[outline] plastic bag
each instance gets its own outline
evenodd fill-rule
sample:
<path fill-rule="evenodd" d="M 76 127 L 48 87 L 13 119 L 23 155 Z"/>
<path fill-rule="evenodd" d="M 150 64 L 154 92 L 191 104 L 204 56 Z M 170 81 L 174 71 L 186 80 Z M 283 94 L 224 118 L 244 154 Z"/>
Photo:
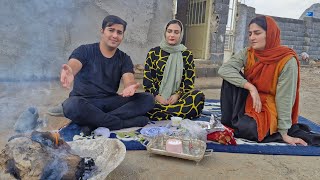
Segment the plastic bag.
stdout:
<path fill-rule="evenodd" d="M 188 119 L 185 119 L 181 121 L 181 128 L 185 130 L 183 137 L 185 139 L 198 139 L 206 142 L 207 138 L 207 131 L 200 126 L 200 125 L 195 122 Z"/>
<path fill-rule="evenodd" d="M 207 130 L 208 134 L 212 133 L 213 132 L 219 131 L 223 131 L 225 130 L 225 126 L 220 122 L 222 121 L 220 121 L 213 116 L 215 115 L 211 115 L 210 121 L 209 122 L 209 126 Z"/>
<path fill-rule="evenodd" d="M 225 126 L 221 123 L 221 121 L 216 118 L 212 115 L 209 123 L 210 128 L 207 129 L 208 134 L 206 139 L 217 142 L 221 144 L 230 145 L 237 145 L 236 140 L 235 142 L 234 134 L 232 129 Z"/>

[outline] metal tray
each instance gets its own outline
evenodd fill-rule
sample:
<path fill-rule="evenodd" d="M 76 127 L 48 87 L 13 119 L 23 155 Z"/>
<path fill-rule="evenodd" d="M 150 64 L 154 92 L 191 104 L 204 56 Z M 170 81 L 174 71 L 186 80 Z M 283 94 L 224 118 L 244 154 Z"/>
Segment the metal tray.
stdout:
<path fill-rule="evenodd" d="M 178 137 L 166 136 L 159 136 L 150 140 L 146 147 L 147 147 L 147 151 L 150 153 L 168 156 L 180 158 L 190 160 L 196 161 L 197 163 L 201 161 L 205 155 L 206 149 L 206 143 L 203 141 L 195 139 L 183 139 Z M 181 140 L 182 142 L 183 153 L 174 153 L 166 151 L 166 142 L 168 139 L 172 139 L 172 138 Z M 212 152 L 212 150 L 209 151 Z"/>

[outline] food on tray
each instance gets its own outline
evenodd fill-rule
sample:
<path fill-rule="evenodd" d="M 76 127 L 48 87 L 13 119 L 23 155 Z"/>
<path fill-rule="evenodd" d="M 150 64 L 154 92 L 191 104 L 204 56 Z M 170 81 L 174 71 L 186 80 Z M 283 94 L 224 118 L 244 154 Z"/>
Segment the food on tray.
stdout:
<path fill-rule="evenodd" d="M 158 136 L 150 140 L 147 146 L 147 149 L 150 153 L 162 155 L 174 157 L 191 160 L 196 161 L 197 163 L 203 159 L 206 149 L 206 144 L 204 141 L 196 139 L 185 139 L 181 137 L 165 136 L 167 135 L 163 136 Z"/>
<path fill-rule="evenodd" d="M 178 139 L 168 139 L 166 142 L 166 151 L 174 153 L 182 153 L 182 141 Z"/>

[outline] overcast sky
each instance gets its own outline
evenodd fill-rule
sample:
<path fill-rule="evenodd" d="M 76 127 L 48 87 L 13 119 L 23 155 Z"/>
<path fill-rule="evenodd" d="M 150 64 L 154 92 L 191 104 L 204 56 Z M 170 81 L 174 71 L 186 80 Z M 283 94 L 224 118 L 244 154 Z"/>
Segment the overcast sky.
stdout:
<path fill-rule="evenodd" d="M 299 19 L 299 18 L 303 12 L 313 4 L 318 3 L 320 3 L 320 0 L 241 0 L 241 2 L 256 9 L 256 14 L 261 14 L 275 16 L 289 18 Z"/>

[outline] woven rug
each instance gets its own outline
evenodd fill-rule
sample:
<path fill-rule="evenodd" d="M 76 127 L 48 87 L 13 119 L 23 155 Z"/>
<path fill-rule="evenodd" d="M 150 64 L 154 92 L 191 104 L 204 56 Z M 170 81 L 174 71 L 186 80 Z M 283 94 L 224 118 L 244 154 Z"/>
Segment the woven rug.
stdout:
<path fill-rule="evenodd" d="M 294 146 L 283 143 L 258 143 L 249 141 L 244 139 L 236 138 L 236 141 L 238 145 L 234 146 L 230 145 L 224 145 L 209 141 L 207 143 L 207 149 L 211 149 L 215 152 L 245 153 L 250 154 L 258 154 L 281 155 L 287 155 L 310 156 L 320 156 L 320 147 L 305 146 Z M 127 150 L 146 150 L 146 147 L 142 144 L 146 139 L 139 131 L 143 128 L 134 127 L 132 128 L 124 129 L 116 131 L 112 131 L 109 138 L 116 138 L 121 140 L 125 145 Z M 203 121 L 208 121 L 212 113 L 216 117 L 220 117 L 221 113 L 220 108 L 220 104 L 218 100 L 206 100 L 204 109 L 200 118 L 194 120 Z M 63 139 L 67 141 L 73 141 L 74 137 L 79 137 L 81 130 L 79 126 L 73 123 L 71 123 L 65 127 L 60 130 L 60 134 Z M 314 132 L 320 133 L 320 125 L 317 124 L 303 117 L 299 116 L 298 122 L 308 125 Z M 158 121 L 156 122 L 152 121 L 145 127 L 165 127 L 170 121 Z M 84 138 L 95 138 L 91 136 Z"/>

